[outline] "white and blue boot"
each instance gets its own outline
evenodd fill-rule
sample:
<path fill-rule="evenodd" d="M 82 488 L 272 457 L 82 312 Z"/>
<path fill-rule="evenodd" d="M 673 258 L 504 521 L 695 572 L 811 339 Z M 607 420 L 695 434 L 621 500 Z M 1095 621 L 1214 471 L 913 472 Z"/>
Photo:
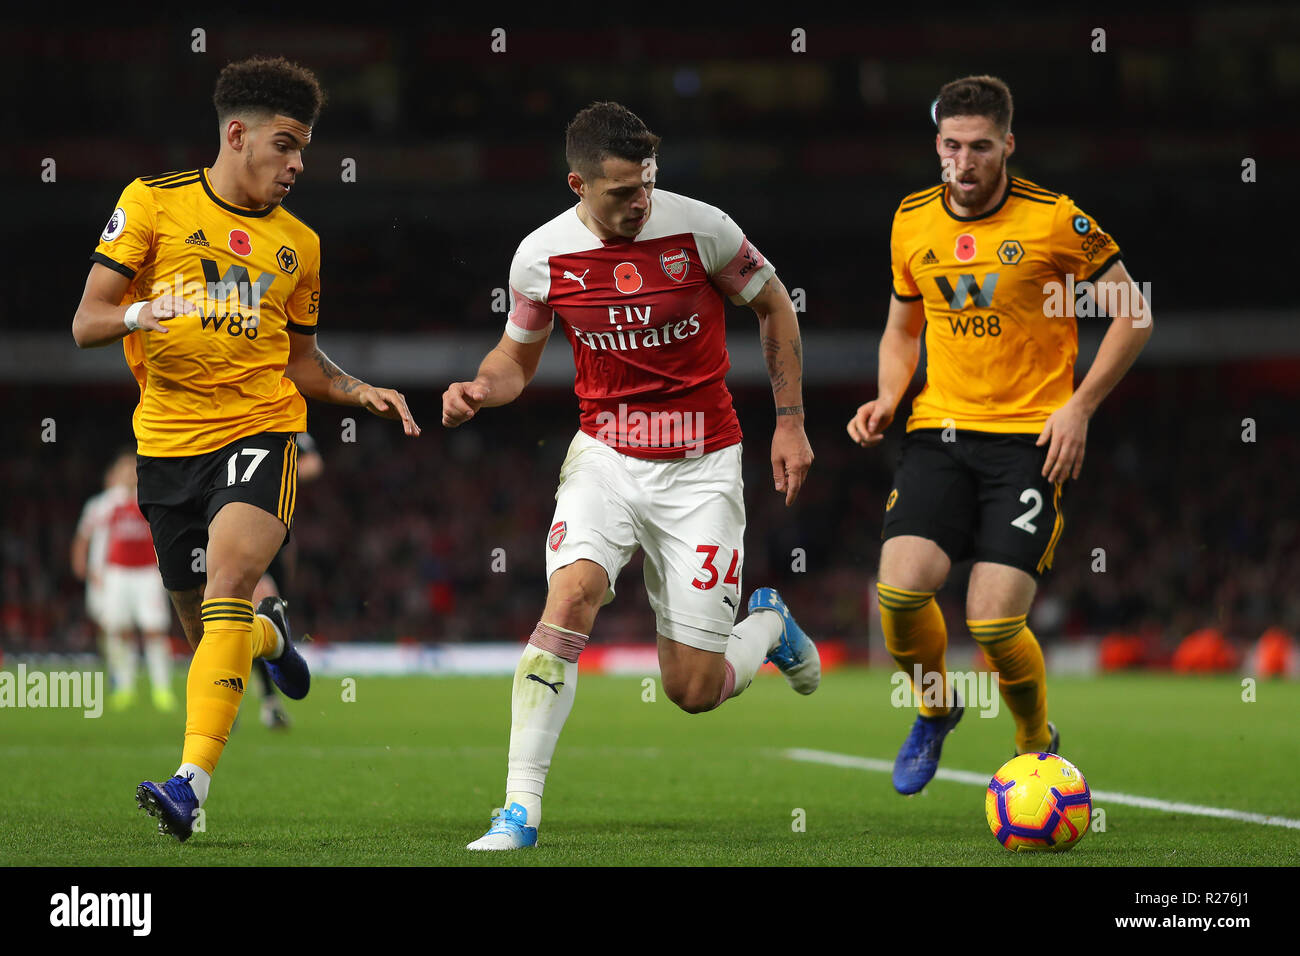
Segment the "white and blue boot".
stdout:
<path fill-rule="evenodd" d="M 509 808 L 499 808 L 494 811 L 491 827 L 481 838 L 467 845 L 466 850 L 509 850 L 533 847 L 537 842 L 537 827 L 527 825 L 527 810 L 520 803 L 510 803 Z"/>
<path fill-rule="evenodd" d="M 794 620 L 788 608 L 774 588 L 760 587 L 753 592 L 748 604 L 749 614 L 758 611 L 770 611 L 781 615 L 783 628 L 779 643 L 769 654 L 765 660 L 770 661 L 784 674 L 791 687 L 801 695 L 812 694 L 819 687 L 821 675 L 820 657 L 816 646 Z"/>

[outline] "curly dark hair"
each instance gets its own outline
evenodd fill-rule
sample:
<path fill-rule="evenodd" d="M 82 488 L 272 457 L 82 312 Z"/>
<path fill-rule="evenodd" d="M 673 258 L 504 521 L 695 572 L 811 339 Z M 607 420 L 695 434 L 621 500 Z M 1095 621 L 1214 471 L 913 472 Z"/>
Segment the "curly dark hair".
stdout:
<path fill-rule="evenodd" d="M 662 138 L 651 133 L 643 121 L 634 113 L 614 101 L 593 103 L 578 113 L 566 127 L 566 156 L 570 169 L 589 181 L 601 176 L 603 160 L 613 156 L 638 163 L 655 154 Z"/>
<path fill-rule="evenodd" d="M 315 75 L 309 70 L 282 57 L 254 57 L 225 65 L 218 77 L 213 99 L 219 118 L 223 123 L 236 113 L 247 111 L 267 112 L 287 116 L 309 126 L 314 126 L 325 100 L 325 95 Z"/>
<path fill-rule="evenodd" d="M 983 116 L 991 119 L 1003 134 L 1009 132 L 1013 113 L 1013 102 L 1010 90 L 1006 83 L 999 78 L 988 75 L 963 77 L 947 83 L 940 89 L 933 116 L 937 126 L 943 118 L 950 116 Z"/>

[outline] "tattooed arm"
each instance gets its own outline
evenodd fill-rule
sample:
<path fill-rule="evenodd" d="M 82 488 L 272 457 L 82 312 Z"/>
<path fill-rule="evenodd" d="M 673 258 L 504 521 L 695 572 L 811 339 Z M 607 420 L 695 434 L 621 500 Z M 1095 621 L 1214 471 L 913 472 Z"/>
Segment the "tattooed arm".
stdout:
<path fill-rule="evenodd" d="M 285 373 L 305 397 L 332 403 L 362 407 L 381 417 L 402 421 L 407 435 L 417 436 L 421 431 L 412 418 L 403 395 L 391 389 L 373 387 L 342 371 L 317 345 L 315 334 L 290 333 L 290 354 Z"/>
<path fill-rule="evenodd" d="M 813 454 L 804 431 L 804 412 L 802 396 L 802 352 L 797 316 L 786 289 L 777 277 L 773 276 L 749 304 L 759 317 L 760 333 L 766 366 L 772 386 L 776 407 L 776 429 L 773 440 L 771 457 L 775 490 L 785 493 L 787 506 L 795 500 L 813 460 Z"/>

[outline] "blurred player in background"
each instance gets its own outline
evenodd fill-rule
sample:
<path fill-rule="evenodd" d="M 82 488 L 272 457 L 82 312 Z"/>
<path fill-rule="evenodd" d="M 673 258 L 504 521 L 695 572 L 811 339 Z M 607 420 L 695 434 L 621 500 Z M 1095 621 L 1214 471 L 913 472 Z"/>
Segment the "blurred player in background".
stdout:
<path fill-rule="evenodd" d="M 919 666 L 925 686 L 913 688 L 922 706 L 894 765 L 893 784 L 900 794 L 918 793 L 936 772 L 944 738 L 964 713 L 946 676 L 946 628 L 934 596 L 955 562 L 973 556 L 966 606 L 967 627 L 997 674 L 1000 692 L 1014 718 L 1016 752 L 1058 752 L 1059 734 L 1047 718 L 1044 658 L 1026 621 L 1039 578 L 1050 568 L 1063 528 L 1063 483 L 1081 473 L 1088 419 L 1133 363 L 1152 331 L 1149 310 L 1111 238 L 1068 197 L 1006 173 L 1013 149 L 1011 92 L 995 77 L 977 75 L 944 85 L 934 107 L 943 183 L 907 196 L 895 213 L 891 238 L 893 294 L 880 347 L 877 398 L 861 406 L 847 425 L 850 438 L 867 448 L 880 442 L 917 367 L 922 330 L 927 340 L 926 385 L 914 400 L 892 490 L 886 500 L 878 595 L 887 649 L 910 679 Z M 1073 374 L 1078 348 L 1075 312 L 1063 315 L 1051 305 L 1054 291 L 1069 295 L 1081 281 L 1095 282 L 1098 305 L 1112 320 L 1094 362 L 1076 391 Z"/>
<path fill-rule="evenodd" d="M 88 581 L 88 613 L 101 629 L 113 688 L 109 706 L 122 710 L 134 701 L 137 657 L 135 631 L 141 634 L 155 708 L 168 713 L 177 706 L 171 684 L 170 606 L 159 574 L 149 526 L 136 502 L 135 451 L 125 450 L 115 458 L 108 472 L 105 490 L 87 502 L 73 542 L 73 571 Z"/>
<path fill-rule="evenodd" d="M 266 572 L 259 581 L 252 598 L 255 605 L 268 598 L 282 596 L 284 590 L 291 590 L 293 575 L 296 569 L 297 547 L 296 539 L 291 537 L 276 554 Z M 264 659 L 259 658 L 253 661 L 253 673 L 257 676 L 262 692 L 261 720 L 269 729 L 287 729 L 290 722 L 287 714 L 280 702 L 271 673 Z M 316 443 L 308 432 L 300 432 L 295 437 L 297 452 L 297 479 L 299 484 L 313 482 L 323 473 L 324 464 Z"/>
<path fill-rule="evenodd" d="M 303 155 L 324 98 L 314 74 L 281 58 L 256 58 L 226 65 L 218 78 L 214 99 L 220 125 L 220 152 L 212 167 L 135 180 L 126 187 L 100 239 L 72 331 L 78 346 L 88 348 L 123 340 L 124 354 L 140 386 L 140 401 L 134 414 L 140 506 L 149 521 L 163 578 L 194 651 L 187 683 L 187 723 L 181 765 L 171 780 L 142 782 L 135 793 L 140 807 L 159 818 L 159 830 L 187 840 L 238 710 L 254 657 L 266 658 L 278 687 L 294 700 L 305 696 L 311 683 L 306 663 L 294 647 L 283 599 L 266 598 L 254 614 L 253 590 L 288 535 L 294 509 L 297 448 L 293 436 L 306 428 L 306 397 L 364 408 L 382 417 L 401 420 L 408 436 L 420 433 L 399 392 L 372 387 L 341 371 L 317 346 L 320 255 L 319 236 L 280 205 L 303 170 Z"/>
<path fill-rule="evenodd" d="M 774 590 L 760 587 L 749 600 L 749 616 L 738 625 L 745 516 L 741 472 L 741 430 L 726 383 L 725 295 L 756 310 L 777 408 L 771 455 L 775 487 L 791 505 L 814 458 L 803 428 L 801 348 L 796 312 L 773 268 L 727 215 L 715 207 L 655 188 L 657 138 L 630 110 L 608 101 L 583 109 L 567 128 L 568 183 L 580 202 L 526 237 L 514 256 L 510 276 L 512 307 L 501 342 L 483 361 L 473 382 L 453 383 L 443 396 L 443 425 L 457 427 L 479 410 L 513 402 L 534 375 L 557 316 L 573 347 L 582 420 L 561 470 L 556 509 L 546 543 L 548 599 L 515 673 L 505 804 L 470 850 L 507 850 L 536 845 L 545 779 L 562 728 L 574 702 L 579 659 L 600 607 L 613 599 L 616 576 L 640 547 L 645 552 L 644 577 L 656 624 L 663 688 L 689 714 L 711 710 L 744 691 L 765 659 L 771 659 L 800 694 L 812 693 L 821 679 L 818 653 Z"/>
<path fill-rule="evenodd" d="M 82 509 L 70 548 L 70 567 L 75 577 L 86 584 L 85 605 L 87 616 L 94 626 L 111 678 L 115 671 L 116 649 L 109 646 L 102 622 L 102 572 L 107 536 L 104 514 L 114 496 L 115 485 L 119 482 L 118 463 L 116 459 L 105 469 L 103 489 L 87 500 Z"/>

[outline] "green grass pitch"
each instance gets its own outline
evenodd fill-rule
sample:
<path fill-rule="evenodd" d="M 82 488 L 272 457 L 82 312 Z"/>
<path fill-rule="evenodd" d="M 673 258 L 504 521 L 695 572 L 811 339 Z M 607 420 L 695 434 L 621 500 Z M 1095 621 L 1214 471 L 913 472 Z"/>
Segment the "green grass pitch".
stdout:
<path fill-rule="evenodd" d="M 798 762 L 781 755 L 789 747 L 892 760 L 915 714 L 890 707 L 889 671 L 849 669 L 829 673 L 815 696 L 798 698 L 779 677 L 762 675 L 742 697 L 709 714 L 686 716 L 662 695 L 645 703 L 641 678 L 584 676 L 550 775 L 538 849 L 508 854 L 468 854 L 462 846 L 482 834 L 503 793 L 510 700 L 509 678 L 358 678 L 355 702 L 344 702 L 340 679 L 318 678 L 307 701 L 290 705 L 293 728 L 276 734 L 260 726 L 253 692 L 212 784 L 204 831 L 180 846 L 134 805 L 134 787 L 142 779 L 164 779 L 178 764 L 184 714 L 157 715 L 144 699 L 128 711 L 85 720 L 77 710 L 3 710 L 0 719 L 0 864 L 91 866 L 156 865 L 967 865 L 1024 867 L 1114 865 L 1289 865 L 1300 855 L 1300 830 L 1096 802 L 1106 813 L 1105 826 L 1065 854 L 1011 854 L 995 844 L 984 819 L 981 787 L 935 779 L 922 795 L 904 799 L 892 791 L 888 774 Z M 1299 819 L 1300 685 L 1261 681 L 1254 702 L 1243 702 L 1240 679 L 1142 675 L 1050 680 L 1050 712 L 1062 731 L 1063 751 L 1099 790 Z M 994 720 L 969 712 L 946 744 L 941 766 L 991 775 L 1012 753 L 1012 721 L 1004 708 Z"/>

